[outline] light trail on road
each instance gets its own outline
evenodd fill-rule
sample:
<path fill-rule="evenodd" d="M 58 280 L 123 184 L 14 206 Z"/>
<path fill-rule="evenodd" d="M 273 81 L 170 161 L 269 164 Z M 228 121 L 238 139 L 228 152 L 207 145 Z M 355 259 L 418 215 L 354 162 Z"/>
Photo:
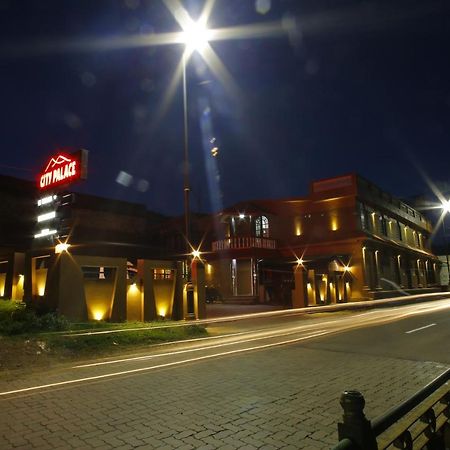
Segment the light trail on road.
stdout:
<path fill-rule="evenodd" d="M 208 345 L 189 349 L 177 350 L 171 352 L 126 358 L 97 362 L 74 366 L 72 368 L 84 368 L 140 361 L 151 359 L 201 351 L 228 346 L 253 342 L 260 340 L 264 340 L 289 336 L 304 331 L 308 331 L 313 328 L 317 328 L 317 324 L 313 323 L 277 330 L 257 330 L 246 332 L 234 333 L 223 336 L 216 336 L 200 338 L 203 341 L 222 339 L 239 336 L 252 335 L 255 337 L 218 344 Z M 338 327 L 319 331 L 326 331 L 327 334 L 348 330 L 357 327 L 380 324 L 414 315 L 419 314 L 423 311 L 433 311 L 437 309 L 445 309 L 449 307 L 448 305 L 434 306 L 434 308 L 417 308 L 417 310 L 406 312 L 398 316 L 392 316 L 393 310 L 401 310 L 402 307 L 381 311 L 371 311 L 345 318 L 340 317 L 320 323 L 320 327 L 327 326 L 340 325 Z M 361 321 L 357 324 L 347 323 L 355 317 L 364 317 L 369 316 L 366 320 Z M 373 313 L 383 314 L 383 317 L 372 317 Z M 177 341 L 176 344 L 182 344 L 187 341 Z M 190 339 L 189 342 L 193 342 L 197 339 Z M 389 317 L 385 316 L 389 310 Z"/>
<path fill-rule="evenodd" d="M 273 347 L 296 343 L 304 340 L 324 335 L 326 332 L 311 335 L 285 341 L 268 344 L 241 349 L 231 350 L 231 351 L 201 356 L 184 360 L 166 363 L 153 366 L 144 367 L 94 376 L 75 379 L 24 388 L 1 392 L 0 393 L 0 397 L 15 394 L 27 393 L 33 391 L 39 391 L 54 387 L 66 386 L 89 381 L 97 381 L 102 379 L 134 374 L 141 372 L 147 372 L 153 370 L 171 367 L 204 360 L 237 354 L 245 352 L 265 349 Z"/>
<path fill-rule="evenodd" d="M 297 322 L 293 325 L 288 326 L 284 323 L 267 322 L 267 326 L 256 330 L 244 331 L 197 339 L 190 339 L 189 344 L 195 346 L 191 348 L 186 348 L 186 341 L 179 341 L 175 343 L 164 343 L 164 349 L 168 345 L 179 346 L 172 351 L 164 351 L 160 353 L 155 353 L 156 348 L 152 347 L 153 353 L 114 360 L 98 361 L 72 367 L 71 370 L 98 370 L 83 377 L 74 374 L 72 379 L 58 380 L 37 385 L 6 390 L 0 393 L 0 397 L 4 398 L 17 394 L 31 394 L 45 392 L 51 389 L 72 386 L 83 383 L 100 381 L 167 368 L 224 357 L 277 347 L 295 344 L 327 336 L 334 333 L 339 333 L 360 328 L 386 324 L 422 314 L 437 312 L 450 309 L 450 303 L 447 299 L 431 303 L 410 305 L 402 307 L 370 311 L 360 314 L 341 315 L 324 320 L 316 318 L 306 324 Z M 168 358 L 168 361 L 163 361 L 154 365 L 147 364 L 142 367 L 121 367 L 116 370 L 101 374 L 100 368 L 116 365 L 142 364 L 149 360 L 158 359 Z M 200 352 L 197 356 L 185 359 L 185 354 L 191 354 L 195 352 Z M 224 347 L 234 347 L 227 350 L 223 351 Z M 284 318 L 288 320 L 300 320 L 293 318 Z M 417 328 L 409 332 L 420 330 Z M 436 325 L 435 323 L 426 327 Z"/>

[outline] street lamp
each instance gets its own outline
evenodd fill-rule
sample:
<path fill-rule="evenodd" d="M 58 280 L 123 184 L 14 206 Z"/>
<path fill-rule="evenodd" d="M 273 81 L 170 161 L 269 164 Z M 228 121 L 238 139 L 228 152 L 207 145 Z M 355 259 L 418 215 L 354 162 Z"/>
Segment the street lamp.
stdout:
<path fill-rule="evenodd" d="M 204 20 L 197 21 L 199 22 L 190 21 L 183 31 L 182 40 L 185 46 L 182 58 L 182 76 L 183 98 L 184 137 L 184 215 L 185 227 L 186 249 L 186 287 L 187 313 L 188 317 L 195 317 L 194 292 L 191 281 L 191 267 L 192 255 L 190 225 L 190 176 L 189 165 L 188 122 L 187 99 L 187 85 L 186 68 L 189 57 L 196 51 L 200 52 L 207 46 L 209 33 Z"/>

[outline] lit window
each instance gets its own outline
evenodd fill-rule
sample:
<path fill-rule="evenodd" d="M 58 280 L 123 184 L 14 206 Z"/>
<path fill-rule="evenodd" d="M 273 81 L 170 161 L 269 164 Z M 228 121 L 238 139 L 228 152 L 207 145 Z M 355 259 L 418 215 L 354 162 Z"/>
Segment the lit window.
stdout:
<path fill-rule="evenodd" d="M 173 278 L 173 270 L 169 269 L 154 269 L 154 279 L 157 280 L 172 280 Z"/>
<path fill-rule="evenodd" d="M 269 222 L 267 217 L 265 216 L 261 216 L 256 219 L 255 224 L 255 233 L 256 237 L 261 237 L 268 238 L 269 236 Z"/>

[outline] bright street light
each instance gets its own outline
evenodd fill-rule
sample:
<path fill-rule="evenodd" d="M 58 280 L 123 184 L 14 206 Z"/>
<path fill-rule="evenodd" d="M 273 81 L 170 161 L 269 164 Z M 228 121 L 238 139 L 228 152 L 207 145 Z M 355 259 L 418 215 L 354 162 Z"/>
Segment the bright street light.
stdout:
<path fill-rule="evenodd" d="M 442 203 L 442 209 L 445 214 L 450 213 L 450 200 L 444 200 Z"/>
<path fill-rule="evenodd" d="M 208 43 L 210 33 L 207 27 L 205 22 L 202 20 L 198 20 L 200 21 L 190 23 L 183 31 L 182 39 L 186 47 L 186 51 L 190 54 L 195 51 L 200 52 L 205 49 Z"/>
<path fill-rule="evenodd" d="M 208 44 L 208 31 L 205 20 L 200 20 L 197 22 L 191 21 L 185 27 L 183 31 L 183 40 L 185 47 L 182 58 L 182 75 L 183 97 L 184 129 L 184 206 L 185 232 L 187 255 L 186 260 L 187 270 L 186 285 L 191 285 L 191 273 L 192 255 L 196 260 L 200 255 L 199 251 L 190 252 L 191 241 L 190 224 L 190 182 L 189 159 L 189 145 L 187 101 L 187 86 L 186 65 L 191 54 L 195 51 L 201 52 Z M 187 313 L 188 317 L 195 317 L 195 308 L 193 294 L 193 289 L 187 290 Z"/>

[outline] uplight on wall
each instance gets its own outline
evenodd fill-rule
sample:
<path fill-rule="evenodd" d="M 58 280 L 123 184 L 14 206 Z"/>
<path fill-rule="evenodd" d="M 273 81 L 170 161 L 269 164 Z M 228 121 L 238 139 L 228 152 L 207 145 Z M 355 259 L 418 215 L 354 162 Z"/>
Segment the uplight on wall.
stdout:
<path fill-rule="evenodd" d="M 339 228 L 339 223 L 338 218 L 336 214 L 337 213 L 332 213 L 330 217 L 330 229 L 333 231 L 337 231 Z"/>
<path fill-rule="evenodd" d="M 139 293 L 140 291 L 136 283 L 132 283 L 129 287 L 129 292 L 133 294 Z"/>
<path fill-rule="evenodd" d="M 302 228 L 300 218 L 297 217 L 295 220 L 295 235 L 297 236 L 301 236 L 302 234 Z"/>
<path fill-rule="evenodd" d="M 37 290 L 38 290 L 38 295 L 42 297 L 43 295 L 44 297 L 45 291 L 45 281 L 44 283 L 40 283 Z"/>
<path fill-rule="evenodd" d="M 92 315 L 94 319 L 94 320 L 99 321 L 103 319 L 104 317 L 104 311 L 98 310 L 94 310 Z"/>

